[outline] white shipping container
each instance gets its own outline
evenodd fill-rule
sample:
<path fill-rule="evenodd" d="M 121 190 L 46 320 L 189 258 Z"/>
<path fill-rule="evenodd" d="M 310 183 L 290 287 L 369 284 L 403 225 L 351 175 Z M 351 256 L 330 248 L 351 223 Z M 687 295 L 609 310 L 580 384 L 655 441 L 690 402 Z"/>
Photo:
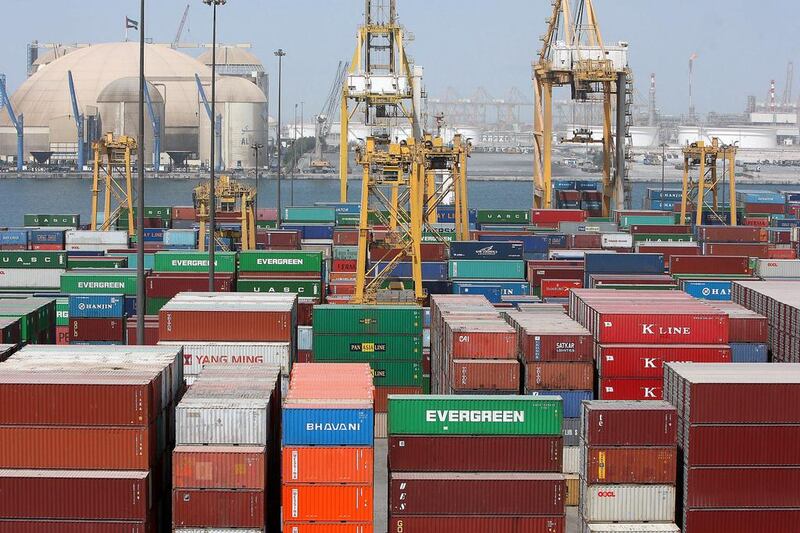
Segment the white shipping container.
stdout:
<path fill-rule="evenodd" d="M 261 529 L 244 529 L 222 528 L 208 527 L 210 528 L 174 528 L 171 530 L 175 533 L 262 533 L 267 530 Z"/>
<path fill-rule="evenodd" d="M 298 326 L 297 345 L 298 350 L 309 351 L 313 349 L 313 326 Z"/>
<path fill-rule="evenodd" d="M 71 230 L 66 232 L 65 241 L 66 245 L 112 245 L 118 248 L 126 248 L 128 244 L 128 235 L 127 231 L 101 231 L 79 230 Z"/>
<path fill-rule="evenodd" d="M 800 242 L 800 227 L 794 227 L 793 229 L 792 227 L 791 239 L 794 243 Z"/>
<path fill-rule="evenodd" d="M 374 438 L 387 438 L 388 432 L 388 422 L 387 413 L 379 413 L 375 412 L 374 415 Z"/>
<path fill-rule="evenodd" d="M 580 446 L 563 446 L 563 462 L 562 473 L 572 474 L 576 474 L 580 473 Z"/>
<path fill-rule="evenodd" d="M 583 533 L 680 533 L 681 531 L 679 527 L 673 523 L 630 523 L 626 524 L 598 523 L 583 523 Z"/>
<path fill-rule="evenodd" d="M 676 496 L 675 487 L 670 485 L 611 485 L 607 484 L 593 485 L 588 485 L 583 481 L 581 488 L 580 510 L 585 520 L 589 522 L 609 522 L 613 521 L 626 522 L 669 522 L 675 519 L 675 500 Z"/>
<path fill-rule="evenodd" d="M 633 237 L 631 234 L 623 233 L 605 233 L 601 235 L 601 244 L 602 248 L 607 249 L 622 248 L 631 249 L 633 246 Z"/>
<path fill-rule="evenodd" d="M 303 240 L 301 243 L 301 249 L 305 251 L 321 252 L 323 260 L 327 260 L 332 259 L 332 245 L 332 241 L 326 240 L 322 240 L 325 242 L 330 242 L 331 244 L 320 244 L 321 240 Z"/>
<path fill-rule="evenodd" d="M 56 289 L 60 287 L 60 278 L 66 271 L 62 269 L 4 269 L 0 268 L 0 288 L 7 289 L 21 288 L 42 289 Z"/>
<path fill-rule="evenodd" d="M 234 366 L 241 365 L 263 365 L 267 366 L 280 365 L 282 374 L 288 375 L 291 367 L 291 343 L 231 343 L 215 342 L 188 344 L 178 341 L 170 341 L 168 342 L 159 342 L 159 345 L 168 346 L 183 346 L 183 352 L 184 374 L 194 376 L 198 375 L 205 364 L 214 364 Z"/>
<path fill-rule="evenodd" d="M 264 446 L 268 444 L 269 412 L 269 399 L 199 398 L 185 398 L 176 406 L 176 444 L 181 445 L 249 445 Z"/>
<path fill-rule="evenodd" d="M 755 272 L 758 277 L 765 279 L 790 278 L 800 278 L 800 260 L 757 259 Z"/>
<path fill-rule="evenodd" d="M 431 345 L 431 335 L 430 328 L 424 328 L 423 331 L 423 348 L 428 349 L 430 349 Z"/>

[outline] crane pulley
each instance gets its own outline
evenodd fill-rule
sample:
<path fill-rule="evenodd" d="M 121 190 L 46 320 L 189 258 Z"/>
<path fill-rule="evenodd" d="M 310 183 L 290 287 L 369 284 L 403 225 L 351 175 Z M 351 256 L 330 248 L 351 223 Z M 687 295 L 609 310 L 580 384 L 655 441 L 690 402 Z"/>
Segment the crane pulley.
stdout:
<path fill-rule="evenodd" d="M 215 185 L 216 201 L 216 206 L 210 206 L 210 191 L 209 184 L 204 182 L 196 187 L 193 192 L 194 204 L 197 211 L 200 224 L 199 241 L 198 249 L 205 252 L 208 219 L 212 208 L 218 213 L 240 213 L 241 231 L 241 250 L 252 250 L 256 248 L 255 238 L 256 228 L 255 201 L 257 193 L 254 188 L 243 185 L 227 176 L 222 174 L 217 180 Z M 216 242 L 217 235 L 213 235 L 213 241 Z"/>

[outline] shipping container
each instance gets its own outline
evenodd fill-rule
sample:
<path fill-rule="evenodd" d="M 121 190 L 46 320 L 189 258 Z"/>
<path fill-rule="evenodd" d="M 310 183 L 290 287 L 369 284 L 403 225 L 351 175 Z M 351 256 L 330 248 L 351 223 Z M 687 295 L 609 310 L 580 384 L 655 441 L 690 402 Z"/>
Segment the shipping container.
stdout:
<path fill-rule="evenodd" d="M 686 517 L 683 526 L 684 533 L 703 533 L 717 531 L 728 533 L 779 532 L 791 532 L 800 522 L 800 509 L 689 509 L 686 513 Z"/>
<path fill-rule="evenodd" d="M 283 446 L 309 446 L 314 445 L 335 446 L 339 445 L 356 446 L 371 446 L 373 442 L 373 436 L 374 414 L 372 408 L 355 408 L 351 409 L 337 408 L 336 403 L 332 403 L 330 408 L 303 408 L 287 403 L 283 410 Z"/>
<path fill-rule="evenodd" d="M 800 439 L 800 425 L 780 425 L 748 424 L 746 425 L 700 425 L 684 426 L 680 436 L 680 444 L 683 448 L 684 464 L 689 467 L 703 466 L 714 467 L 759 466 L 775 467 L 790 465 L 800 465 L 800 449 L 796 446 L 790 445 Z"/>
<path fill-rule="evenodd" d="M 600 378 L 598 388 L 598 399 L 603 400 L 661 400 L 663 397 L 663 380 L 659 378 Z"/>
<path fill-rule="evenodd" d="M 298 520 L 309 521 L 373 521 L 373 487 L 368 485 L 338 485 L 316 484 L 299 485 L 293 484 L 284 484 L 282 489 L 283 517 L 284 521 L 294 521 Z"/>
<path fill-rule="evenodd" d="M 315 335 L 355 333 L 372 334 L 418 335 L 422 333 L 422 309 L 417 306 L 387 305 L 320 305 L 314 307 L 313 321 Z"/>
<path fill-rule="evenodd" d="M 389 522 L 389 533 L 484 533 L 488 532 L 497 533 L 563 533 L 565 529 L 565 520 L 563 516 L 438 516 L 433 514 L 425 516 L 412 516 L 390 517 Z"/>
<path fill-rule="evenodd" d="M 769 361 L 768 352 L 768 345 L 761 343 L 732 343 L 730 344 L 731 358 L 731 362 L 736 363 L 766 363 Z"/>
<path fill-rule="evenodd" d="M 732 468 L 693 467 L 688 469 L 685 482 L 686 486 L 684 498 L 686 509 L 699 508 L 800 508 L 800 491 L 786 489 L 800 486 L 800 466 L 772 467 L 739 466 Z"/>
<path fill-rule="evenodd" d="M 523 255 L 523 242 L 478 241 L 457 241 L 450 244 L 450 257 L 453 259 L 494 259 L 507 260 L 522 259 Z"/>
<path fill-rule="evenodd" d="M 98 270 L 88 273 L 68 272 L 60 276 L 60 291 L 65 294 L 107 294 L 136 295 L 136 276 L 135 271 L 125 270 L 114 271 L 108 270 Z"/>
<path fill-rule="evenodd" d="M 282 530 L 286 533 L 373 533 L 374 529 L 372 523 L 360 522 L 304 522 L 284 521 Z M 223 533 L 250 533 L 237 530 Z M 206 532 L 196 532 L 200 533 Z"/>
<path fill-rule="evenodd" d="M 266 509 L 265 494 L 264 490 L 239 490 L 217 489 L 212 491 L 197 489 L 175 488 L 172 494 L 172 520 L 173 528 L 189 526 L 199 527 L 264 528 L 266 522 L 265 513 Z"/>
<path fill-rule="evenodd" d="M 582 404 L 582 425 L 584 429 L 583 438 L 587 444 L 594 446 L 674 446 L 677 440 L 678 415 L 676 409 L 665 401 L 593 401 Z"/>
<path fill-rule="evenodd" d="M 71 318 L 121 318 L 125 315 L 124 308 L 124 297 L 113 295 L 71 295 L 68 301 L 68 316 Z"/>
<path fill-rule="evenodd" d="M 266 446 L 268 442 L 270 413 L 269 397 L 263 398 L 225 398 L 187 394 L 175 408 L 176 425 L 176 443 L 183 445 L 241 445 Z"/>
<path fill-rule="evenodd" d="M 605 378 L 659 378 L 663 377 L 663 364 L 670 362 L 697 362 L 701 363 L 714 362 L 733 362 L 732 355 L 732 349 L 727 345 L 634 345 L 618 344 L 616 345 L 595 345 L 595 356 L 599 376 Z"/>
<path fill-rule="evenodd" d="M 528 362 L 525 367 L 525 385 L 527 390 L 542 390 L 565 389 L 585 390 L 593 388 L 594 372 L 594 365 L 590 362 Z"/>
<path fill-rule="evenodd" d="M 669 522 L 675 519 L 675 502 L 676 488 L 671 485 L 661 485 L 601 484 L 587 485 L 584 480 L 581 487 L 581 501 L 580 510 L 584 519 L 589 522 Z"/>
<path fill-rule="evenodd" d="M 187 251 L 183 252 L 173 251 L 163 251 L 155 253 L 154 260 L 154 271 L 159 272 L 208 272 L 209 264 L 208 252 Z M 227 252 L 215 251 L 214 258 L 214 263 L 215 273 L 232 273 L 236 271 L 236 253 L 232 252 Z"/>
<path fill-rule="evenodd" d="M 240 489 L 267 490 L 267 481 L 266 448 L 245 446 L 195 446 L 179 445 L 172 451 L 172 487 L 176 489 Z"/>
<path fill-rule="evenodd" d="M 315 360 L 319 361 L 328 360 L 360 361 L 391 360 L 420 361 L 422 352 L 422 338 L 421 331 L 419 335 L 375 335 L 363 334 L 341 335 L 315 335 L 313 348 Z"/>
<path fill-rule="evenodd" d="M 582 458 L 583 466 L 581 470 L 588 484 L 675 484 L 677 469 L 677 447 L 673 445 L 668 447 L 611 447 L 589 446 L 582 448 Z"/>
<path fill-rule="evenodd" d="M 69 321 L 70 335 L 71 342 L 112 342 L 123 343 L 125 339 L 125 324 L 124 319 L 110 318 L 74 318 L 70 317 Z"/>
<path fill-rule="evenodd" d="M 520 389 L 520 363 L 516 360 L 453 359 L 451 373 L 452 380 L 451 385 L 454 391 L 476 392 L 481 391 L 508 391 L 517 394 Z"/>
<path fill-rule="evenodd" d="M 543 390 L 541 391 L 525 391 L 533 397 L 548 396 L 552 397 L 556 396 L 561 398 L 563 407 L 563 415 L 565 419 L 570 418 L 577 418 L 580 416 L 581 402 L 593 399 L 593 390 Z"/>
<path fill-rule="evenodd" d="M 0 533 L 130 533 L 152 533 L 153 529 L 150 521 L 107 521 L 63 520 L 44 520 L 34 519 L 19 520 L 0 518 Z M 235 533 L 250 533 L 246 531 L 238 531 Z"/>
<path fill-rule="evenodd" d="M 676 525 L 672 523 L 634 523 L 630 524 L 612 523 L 584 523 L 582 533 L 681 533 L 681 529 Z M 712 531 L 711 527 L 704 531 Z"/>
<path fill-rule="evenodd" d="M 322 253 L 309 251 L 248 251 L 239 253 L 240 272 L 322 272 Z"/>
<path fill-rule="evenodd" d="M 278 279 L 260 279 L 239 277 L 236 282 L 236 292 L 243 292 L 270 293 L 295 293 L 302 297 L 310 297 L 319 299 L 322 295 L 322 282 L 318 280 Z"/>
<path fill-rule="evenodd" d="M 748 257 L 744 256 L 717 256 L 674 256 L 670 257 L 669 270 L 671 274 L 732 274 L 751 275 L 751 270 Z"/>
<path fill-rule="evenodd" d="M 475 279 L 479 280 L 486 279 L 525 279 L 525 261 L 479 260 L 451 260 L 449 263 L 449 274 L 451 279 Z"/>
<path fill-rule="evenodd" d="M 67 253 L 60 251 L 0 251 L 0 268 L 9 269 L 60 269 L 62 270 L 67 268 Z"/>
<path fill-rule="evenodd" d="M 372 447 L 318 446 L 285 446 L 282 451 L 282 476 L 283 483 L 313 483 L 372 484 L 374 475 L 373 468 L 374 456 Z"/>

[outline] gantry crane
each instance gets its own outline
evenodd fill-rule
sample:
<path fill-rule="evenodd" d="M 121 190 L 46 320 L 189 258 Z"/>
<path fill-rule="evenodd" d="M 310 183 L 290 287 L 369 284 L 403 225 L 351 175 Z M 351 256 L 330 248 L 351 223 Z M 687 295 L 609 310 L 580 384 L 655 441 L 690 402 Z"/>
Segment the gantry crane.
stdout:
<path fill-rule="evenodd" d="M 5 107 L 7 113 L 12 124 L 15 129 L 17 136 L 17 146 L 16 169 L 19 173 L 23 170 L 24 160 L 24 118 L 23 114 L 16 115 L 7 92 L 5 75 L 0 74 L 0 108 Z"/>
<path fill-rule="evenodd" d="M 133 211 L 132 172 L 132 155 L 137 147 L 137 141 L 132 137 L 123 135 L 115 136 L 110 131 L 92 144 L 94 156 L 93 167 L 93 181 L 91 205 L 91 231 L 108 231 L 113 229 L 123 210 L 127 209 L 128 231 L 130 236 L 135 235 L 135 229 Z M 104 176 L 104 202 L 102 223 L 98 224 L 98 218 L 99 184 L 101 172 Z M 112 210 L 112 196 L 115 204 Z"/>
<path fill-rule="evenodd" d="M 310 166 L 312 172 L 330 172 L 333 168 L 332 163 L 323 157 L 323 148 L 325 144 L 337 111 L 336 107 L 340 100 L 343 89 L 345 78 L 348 72 L 349 63 L 340 61 L 337 70 L 336 74 L 327 99 L 322 111 L 315 118 L 315 140 L 314 155 L 311 161 Z"/>
<path fill-rule="evenodd" d="M 534 204 L 538 207 L 552 207 L 552 195 L 553 87 L 570 87 L 573 100 L 586 101 L 602 96 L 604 125 L 602 142 L 603 148 L 603 212 L 606 217 L 611 209 L 620 209 L 630 202 L 630 192 L 626 183 L 626 141 L 631 123 L 631 107 L 633 95 L 631 75 L 628 63 L 626 42 L 611 47 L 604 45 L 592 0 L 576 0 L 575 15 L 573 20 L 570 0 L 553 0 L 553 10 L 537 61 L 533 66 L 534 108 L 534 177 L 535 185 Z M 571 142 L 595 142 L 591 137 L 577 131 Z M 612 97 L 616 93 L 616 137 L 612 129 Z M 612 175 L 612 154 L 616 153 Z"/>
<path fill-rule="evenodd" d="M 423 230 L 427 228 L 435 239 L 439 238 L 434 228 L 437 208 L 445 198 L 452 196 L 455 200 L 457 239 L 467 240 L 469 236 L 466 177 L 470 146 L 458 134 L 451 145 L 445 145 L 441 138 L 425 135 L 422 141 L 411 139 L 397 143 L 390 142 L 387 136 L 367 138 L 364 148 L 357 148 L 357 161 L 363 168 L 355 294 L 351 301 L 358 304 L 382 302 L 407 303 L 409 299 L 422 303 L 426 295 L 422 286 L 421 249 Z M 383 291 L 394 279 L 393 272 L 400 262 L 410 262 L 414 296 L 408 299 L 399 298 L 396 291 Z M 377 244 L 371 241 L 370 213 L 374 213 L 380 225 L 387 229 L 385 239 Z M 440 184 L 436 186 L 435 177 L 438 172 L 442 177 Z M 370 266 L 367 259 L 371 254 L 376 259 Z"/>
<path fill-rule="evenodd" d="M 726 206 L 719 204 L 719 192 L 724 186 L 725 172 L 727 164 L 729 184 L 729 199 L 730 225 L 737 226 L 735 168 L 736 146 L 720 144 L 719 138 L 713 138 L 710 146 L 703 141 L 698 141 L 687 146 L 683 149 L 684 159 L 684 166 L 680 225 L 687 225 L 687 209 L 693 207 L 696 211 L 695 225 L 703 225 L 703 212 L 708 210 L 717 221 L 725 223 L 724 211 Z M 698 166 L 698 175 L 696 180 L 689 176 L 690 167 Z M 719 175 L 717 166 L 720 159 L 723 166 L 722 176 Z M 710 193 L 711 200 L 706 199 Z"/>
<path fill-rule="evenodd" d="M 200 225 L 198 250 L 205 251 L 208 218 L 210 213 L 210 209 L 214 208 L 216 213 L 241 213 L 241 250 L 252 250 L 256 248 L 255 237 L 256 229 L 255 206 L 256 192 L 254 188 L 245 186 L 225 175 L 221 175 L 215 183 L 216 206 L 210 206 L 209 184 L 205 182 L 195 188 L 193 194 L 194 204 L 198 214 Z M 212 237 L 216 243 L 216 235 Z"/>
<path fill-rule="evenodd" d="M 421 121 L 421 105 L 422 91 L 421 86 L 422 68 L 412 66 L 406 53 L 404 32 L 397 19 L 396 0 L 365 0 L 365 21 L 358 31 L 356 47 L 342 91 L 341 108 L 340 160 L 340 202 L 347 202 L 348 154 L 349 121 L 359 109 L 363 112 L 363 119 L 366 126 L 391 128 L 404 121 L 410 123 L 413 140 L 420 140 L 422 136 Z"/>

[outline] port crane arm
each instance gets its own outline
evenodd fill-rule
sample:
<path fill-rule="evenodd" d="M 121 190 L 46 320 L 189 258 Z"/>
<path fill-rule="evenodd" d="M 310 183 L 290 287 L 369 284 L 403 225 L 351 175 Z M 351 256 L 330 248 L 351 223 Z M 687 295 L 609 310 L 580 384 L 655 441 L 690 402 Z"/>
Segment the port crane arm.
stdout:
<path fill-rule="evenodd" d="M 160 129 L 160 118 L 156 115 L 147 83 L 145 80 L 144 93 L 145 99 L 149 117 L 152 125 L 154 138 L 153 159 L 154 172 L 158 173 L 158 169 L 160 165 L 161 148 Z"/>
<path fill-rule="evenodd" d="M 79 173 L 83 168 L 85 163 L 84 156 L 84 116 L 79 111 L 79 107 L 76 94 L 73 77 L 71 70 L 68 73 L 68 80 L 70 96 L 74 119 L 76 123 L 77 131 L 77 166 Z"/>
<path fill-rule="evenodd" d="M 198 74 L 195 74 L 195 79 L 201 101 L 206 109 L 207 114 L 210 120 L 212 117 L 212 113 L 211 108 L 200 79 Z"/>
<path fill-rule="evenodd" d="M 185 26 L 187 20 L 190 7 L 190 4 L 187 4 L 182 16 L 182 17 L 177 30 L 176 35 L 172 43 L 172 48 L 177 48 Z"/>
<path fill-rule="evenodd" d="M 24 117 L 21 113 L 18 117 L 15 113 L 6 89 L 5 76 L 0 74 L 0 106 L 4 106 L 9 117 L 17 133 L 17 156 L 16 169 L 19 173 L 23 170 L 24 122 Z"/>

